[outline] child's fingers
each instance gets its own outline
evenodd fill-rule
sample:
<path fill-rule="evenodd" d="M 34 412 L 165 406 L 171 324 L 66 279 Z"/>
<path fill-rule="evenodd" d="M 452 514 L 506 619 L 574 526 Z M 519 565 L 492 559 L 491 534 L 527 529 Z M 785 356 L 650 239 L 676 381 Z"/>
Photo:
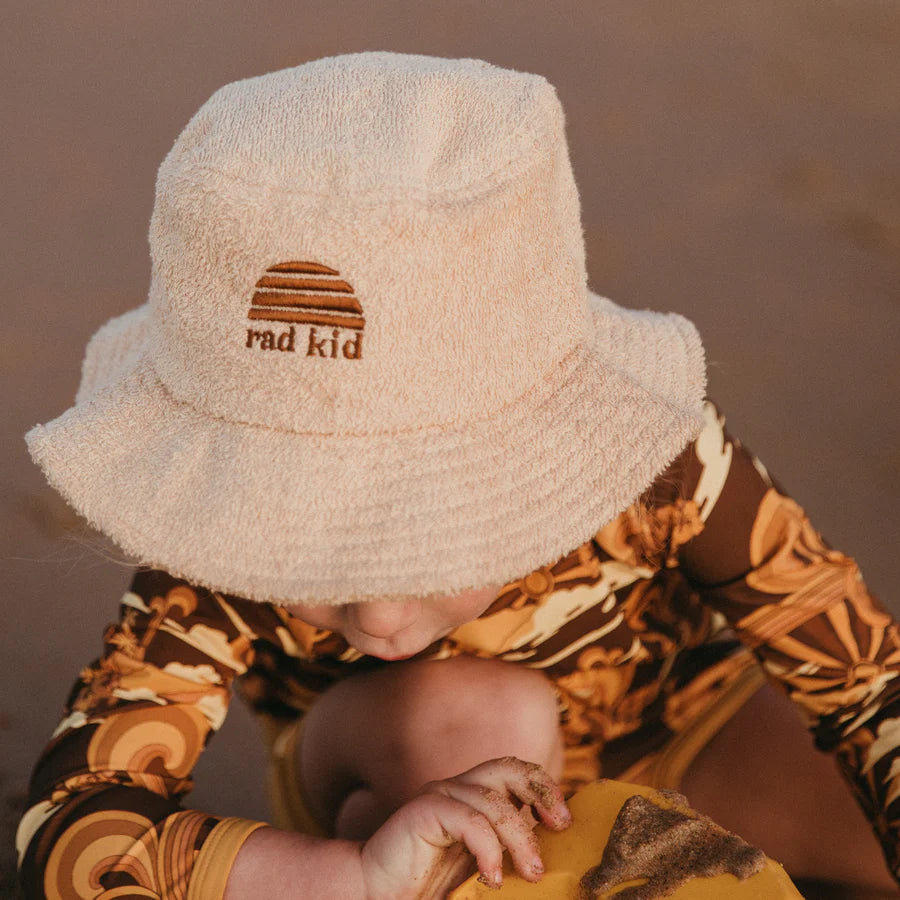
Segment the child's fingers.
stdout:
<path fill-rule="evenodd" d="M 481 785 L 512 794 L 526 804 L 535 808 L 545 825 L 560 831 L 571 824 L 571 816 L 560 788 L 550 775 L 540 765 L 512 757 L 506 757 L 482 763 L 452 780 Z"/>
<path fill-rule="evenodd" d="M 509 851 L 514 867 L 526 880 L 537 881 L 544 872 L 538 840 L 531 827 L 523 818 L 506 793 L 479 784 L 467 783 L 457 778 L 428 784 L 425 789 L 431 792 L 443 794 L 465 804 L 485 817 L 489 822 L 501 843 Z"/>
<path fill-rule="evenodd" d="M 502 881 L 502 862 L 503 848 L 497 833 L 488 818 L 465 802 L 431 788 L 445 783 L 437 782 L 432 785 L 427 785 L 423 792 L 407 804 L 404 809 L 412 818 L 413 828 L 420 838 L 435 847 L 444 848 L 458 842 L 462 842 L 475 859 L 479 870 L 490 884 L 499 885 Z"/>

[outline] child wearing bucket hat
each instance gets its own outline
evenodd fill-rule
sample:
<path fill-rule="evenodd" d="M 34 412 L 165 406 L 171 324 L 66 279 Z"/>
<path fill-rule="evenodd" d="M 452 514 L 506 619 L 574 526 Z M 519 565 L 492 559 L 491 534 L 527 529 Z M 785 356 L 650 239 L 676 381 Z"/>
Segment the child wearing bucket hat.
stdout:
<path fill-rule="evenodd" d="M 521 803 L 553 829 L 567 826 L 564 796 L 601 776 L 676 788 L 715 733 L 756 706 L 767 678 L 796 704 L 821 751 L 830 751 L 879 838 L 892 873 L 900 866 L 900 641 L 896 623 L 867 590 L 853 561 L 827 545 L 759 461 L 725 430 L 722 413 L 706 398 L 703 350 L 695 327 L 679 315 L 625 309 L 588 290 L 579 207 L 558 99 L 545 79 L 473 61 L 365 52 L 330 58 L 224 86 L 190 120 L 160 167 L 150 233 L 152 276 L 148 303 L 104 324 L 89 343 L 75 406 L 25 435 L 32 457 L 71 505 L 135 559 L 137 570 L 99 659 L 81 671 L 58 727 L 36 766 L 18 837 L 21 879 L 28 897 L 442 896 L 476 863 L 488 882 L 497 878 L 503 845 L 524 878 L 540 879 L 539 859 Z M 184 808 L 195 761 L 223 720 L 234 688 L 254 707 L 269 741 L 274 826 Z M 794 845 L 763 849 L 797 868 L 831 865 L 823 876 L 878 884 L 875 843 L 841 821 L 809 835 L 799 807 Z"/>

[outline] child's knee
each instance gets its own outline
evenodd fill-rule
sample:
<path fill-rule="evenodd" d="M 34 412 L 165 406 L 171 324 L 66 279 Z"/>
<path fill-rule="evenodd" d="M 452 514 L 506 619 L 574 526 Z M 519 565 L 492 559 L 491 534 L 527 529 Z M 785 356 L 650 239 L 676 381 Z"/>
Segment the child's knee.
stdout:
<path fill-rule="evenodd" d="M 561 739 L 555 693 L 549 681 L 537 671 L 495 660 L 459 657 L 454 659 L 425 665 L 415 674 L 405 706 L 399 710 L 400 739 L 397 750 L 406 763 L 413 791 L 426 781 L 453 775 L 488 759 L 512 755 L 541 764 L 557 778 L 561 773 Z"/>
<path fill-rule="evenodd" d="M 459 657 L 448 660 L 399 664 L 345 680 L 324 694 L 311 712 L 301 748 L 300 769 L 306 793 L 318 807 L 316 812 L 332 820 L 350 793 L 362 786 L 371 791 L 388 813 L 413 796 L 425 782 L 455 775 L 489 759 L 512 755 L 543 765 L 557 779 L 562 771 L 562 745 L 555 694 L 549 681 L 540 672 L 493 660 Z"/>

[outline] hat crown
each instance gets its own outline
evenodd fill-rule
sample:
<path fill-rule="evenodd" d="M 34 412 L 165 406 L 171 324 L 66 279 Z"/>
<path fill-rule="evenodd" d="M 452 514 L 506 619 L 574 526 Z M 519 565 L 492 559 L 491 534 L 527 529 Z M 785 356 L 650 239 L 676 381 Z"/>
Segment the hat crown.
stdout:
<path fill-rule="evenodd" d="M 306 433 L 367 434 L 457 426 L 489 417 L 524 394 L 591 337 L 578 198 L 565 141 L 563 112 L 553 88 L 543 77 L 502 69 L 477 60 L 451 60 L 386 53 L 366 53 L 329 58 L 225 86 L 214 94 L 185 128 L 160 168 L 151 232 L 154 367 L 175 396 L 217 417 Z"/>
<path fill-rule="evenodd" d="M 503 69 L 477 59 L 449 59 L 384 52 L 368 52 L 327 58 L 229 84 L 216 91 L 186 126 L 162 167 L 161 174 L 211 169 L 240 180 L 305 193 L 322 193 L 359 202 L 366 193 L 410 199 L 420 193 L 451 194 L 477 189 L 484 180 L 501 180 L 547 146 L 563 117 L 554 89 L 542 76 Z"/>

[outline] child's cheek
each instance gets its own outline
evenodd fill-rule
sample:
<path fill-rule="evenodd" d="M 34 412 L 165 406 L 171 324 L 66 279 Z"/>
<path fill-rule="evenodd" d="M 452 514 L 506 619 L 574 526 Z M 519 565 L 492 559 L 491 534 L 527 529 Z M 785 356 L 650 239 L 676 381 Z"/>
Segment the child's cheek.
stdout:
<path fill-rule="evenodd" d="M 443 625 L 457 627 L 478 618 L 493 603 L 501 589 L 501 586 L 497 586 L 473 591 L 456 598 L 448 598 L 443 601 L 443 605 L 440 611 Z"/>
<path fill-rule="evenodd" d="M 341 614 L 341 607 L 315 606 L 300 604 L 294 604 L 286 607 L 290 614 L 311 626 L 332 631 L 340 631 L 344 618 Z"/>

